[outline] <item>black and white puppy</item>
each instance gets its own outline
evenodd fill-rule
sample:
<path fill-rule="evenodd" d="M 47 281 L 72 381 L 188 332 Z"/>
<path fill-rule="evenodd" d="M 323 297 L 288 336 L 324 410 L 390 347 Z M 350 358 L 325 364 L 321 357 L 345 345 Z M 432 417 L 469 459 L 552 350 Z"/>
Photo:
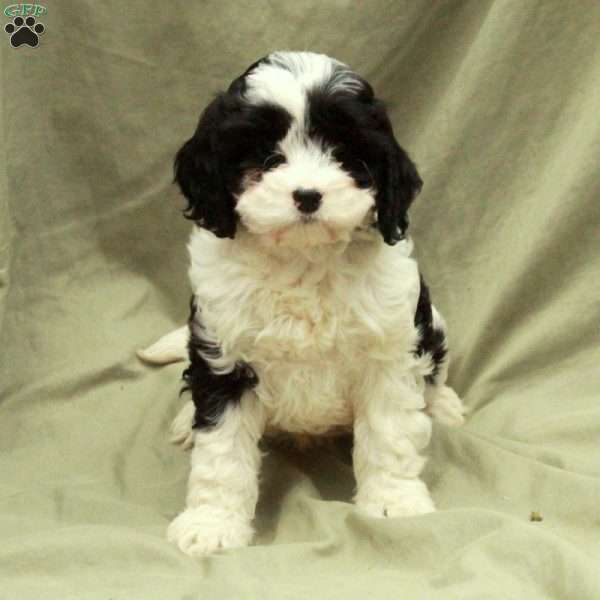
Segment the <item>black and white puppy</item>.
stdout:
<path fill-rule="evenodd" d="M 246 545 L 252 540 L 261 453 L 258 445 L 262 435 L 277 431 L 311 434 L 353 431 L 357 510 L 374 517 L 410 516 L 434 511 L 434 504 L 420 476 L 425 460 L 421 454 L 430 440 L 432 417 L 451 425 L 463 422 L 463 405 L 446 384 L 448 361 L 444 321 L 432 305 L 406 236 L 408 209 L 423 184 L 412 161 L 398 144 L 382 102 L 375 98 L 371 86 L 344 63 L 316 53 L 276 52 L 255 63 L 204 110 L 195 132 L 175 156 L 175 178 L 188 202 L 186 216 L 195 223 L 189 244 L 193 297 L 189 325 L 166 336 L 139 355 L 154 363 L 182 359 L 186 346 L 190 363 L 183 376 L 192 398 L 173 423 L 174 438 L 193 446 L 186 508 L 170 525 L 167 536 L 189 555 L 205 555 L 221 549 Z"/>

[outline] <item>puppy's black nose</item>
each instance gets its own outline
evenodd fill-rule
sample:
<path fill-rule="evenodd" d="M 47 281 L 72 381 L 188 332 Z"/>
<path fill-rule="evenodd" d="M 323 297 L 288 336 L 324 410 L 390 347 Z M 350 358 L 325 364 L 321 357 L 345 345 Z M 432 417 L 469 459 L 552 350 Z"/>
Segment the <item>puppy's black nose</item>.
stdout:
<path fill-rule="evenodd" d="M 317 211 L 321 203 L 322 194 L 314 189 L 296 189 L 293 193 L 294 202 L 299 211 L 306 214 L 309 214 Z"/>

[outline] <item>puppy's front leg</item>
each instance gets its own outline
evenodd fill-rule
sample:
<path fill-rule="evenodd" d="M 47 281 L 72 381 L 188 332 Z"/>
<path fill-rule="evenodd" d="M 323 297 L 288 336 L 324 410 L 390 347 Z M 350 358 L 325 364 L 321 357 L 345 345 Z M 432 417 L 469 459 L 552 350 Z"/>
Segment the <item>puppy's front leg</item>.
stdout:
<path fill-rule="evenodd" d="M 431 419 L 423 410 L 425 405 L 422 394 L 410 374 L 400 377 L 394 369 L 379 368 L 366 372 L 361 397 L 355 409 L 353 462 L 357 484 L 356 505 L 360 511 L 371 516 L 380 517 L 411 516 L 435 511 L 434 505 L 425 484 L 419 477 L 426 460 L 419 454 L 428 444 L 431 433 Z"/>
<path fill-rule="evenodd" d="M 195 431 L 186 507 L 170 524 L 167 534 L 169 540 L 177 544 L 182 551 L 192 556 L 204 556 L 219 550 L 248 545 L 253 535 L 252 523 L 258 496 L 258 474 L 261 456 L 258 443 L 265 427 L 262 412 L 252 392 L 245 392 L 238 405 L 229 405 L 215 426 Z"/>

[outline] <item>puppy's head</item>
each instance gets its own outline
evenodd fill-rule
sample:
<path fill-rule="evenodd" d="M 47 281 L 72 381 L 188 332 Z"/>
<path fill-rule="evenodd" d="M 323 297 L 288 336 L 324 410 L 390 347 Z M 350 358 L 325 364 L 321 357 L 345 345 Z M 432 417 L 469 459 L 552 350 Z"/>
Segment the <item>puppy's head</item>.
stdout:
<path fill-rule="evenodd" d="M 403 237 L 408 224 L 406 211 L 423 185 L 414 164 L 396 141 L 383 104 L 375 98 L 371 86 L 342 63 L 323 55 L 311 53 L 278 52 L 260 60 L 232 83 L 227 92 L 219 94 L 202 114 L 194 136 L 179 150 L 175 162 L 175 178 L 188 202 L 186 217 L 220 237 L 234 237 L 237 228 L 242 227 L 269 243 L 285 245 L 318 245 L 349 238 L 354 230 L 375 225 L 387 243 L 393 244 Z"/>

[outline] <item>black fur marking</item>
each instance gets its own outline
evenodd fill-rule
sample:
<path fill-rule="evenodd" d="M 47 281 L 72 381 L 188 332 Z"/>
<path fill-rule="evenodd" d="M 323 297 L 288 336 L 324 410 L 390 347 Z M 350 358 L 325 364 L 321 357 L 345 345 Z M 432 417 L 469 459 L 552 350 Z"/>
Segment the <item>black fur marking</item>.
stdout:
<path fill-rule="evenodd" d="M 222 355 L 219 347 L 195 335 L 192 323 L 199 323 L 199 313 L 193 296 L 191 302 L 191 312 L 189 320 L 190 334 L 190 340 L 188 346 L 190 365 L 183 373 L 184 385 L 182 392 L 191 391 L 192 397 L 195 407 L 194 428 L 204 428 L 213 426 L 218 423 L 219 419 L 229 404 L 238 403 L 245 391 L 254 388 L 258 383 L 258 377 L 250 365 L 241 361 L 236 364 L 232 372 L 225 374 L 214 374 L 203 355 L 214 359 Z"/>
<path fill-rule="evenodd" d="M 175 179 L 188 202 L 185 216 L 220 237 L 234 237 L 237 225 L 237 215 L 235 211 L 235 195 L 240 193 L 244 175 L 250 172 L 259 173 L 277 167 L 277 161 L 271 160 L 278 142 L 283 139 L 293 121 L 291 115 L 281 107 L 266 103 L 254 106 L 245 102 L 238 91 L 219 94 L 202 114 L 194 136 L 186 142 L 176 155 L 174 167 Z M 241 90 L 239 83 L 231 86 L 235 90 Z"/>
<path fill-rule="evenodd" d="M 413 162 L 397 142 L 383 102 L 375 98 L 371 86 L 356 75 L 362 89 L 359 93 L 346 91 L 329 91 L 327 85 L 312 92 L 309 96 L 308 120 L 310 136 L 333 148 L 333 155 L 354 179 L 358 187 L 366 188 L 373 187 L 376 191 L 377 225 L 386 243 L 393 245 L 402 239 L 408 226 L 407 212 L 413 200 L 422 188 L 422 181 Z"/>
<path fill-rule="evenodd" d="M 417 355 L 421 356 L 426 353 L 430 354 L 433 365 L 433 372 L 429 375 L 425 376 L 425 380 L 431 384 L 435 383 L 435 378 L 439 370 L 439 366 L 443 363 L 447 355 L 446 336 L 443 330 L 434 328 L 433 323 L 433 316 L 429 290 L 421 274 L 420 277 L 420 292 L 414 322 L 420 333 L 420 338 L 415 351 Z"/>

